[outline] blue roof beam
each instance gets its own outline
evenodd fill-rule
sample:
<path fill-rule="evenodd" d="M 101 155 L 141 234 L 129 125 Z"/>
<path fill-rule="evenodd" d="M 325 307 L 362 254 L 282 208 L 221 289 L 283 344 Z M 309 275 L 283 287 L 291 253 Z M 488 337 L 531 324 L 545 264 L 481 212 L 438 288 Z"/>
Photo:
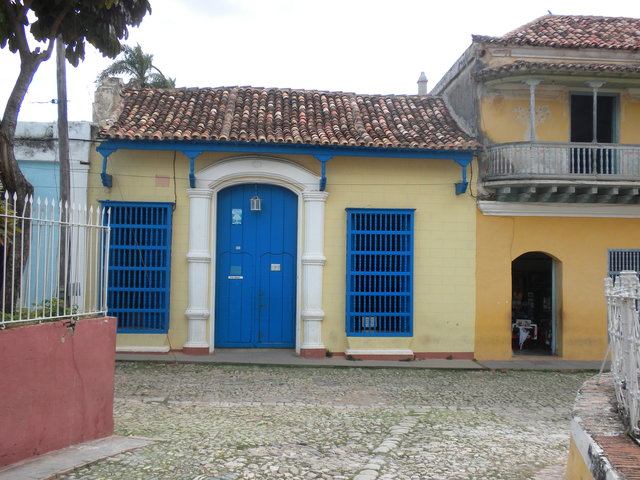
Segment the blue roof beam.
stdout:
<path fill-rule="evenodd" d="M 473 155 L 480 150 L 445 150 L 388 148 L 378 147 L 350 147 L 318 145 L 252 143 L 240 142 L 190 141 L 187 145 L 182 141 L 128 140 L 105 140 L 96 148 L 103 156 L 103 171 L 101 175 L 104 186 L 111 186 L 111 175 L 106 174 L 107 158 L 111 153 L 121 149 L 136 150 L 151 150 L 180 151 L 190 159 L 190 168 L 189 179 L 191 188 L 195 188 L 195 181 L 194 162 L 195 158 L 204 152 L 223 152 L 265 154 L 288 154 L 311 155 L 321 162 L 322 174 L 319 186 L 320 190 L 325 190 L 327 181 L 326 172 L 326 166 L 329 160 L 336 156 L 371 157 L 437 159 L 447 159 L 452 160 L 462 167 L 462 180 L 455 184 L 456 195 L 465 193 L 468 185 L 466 167 L 473 161 Z"/>

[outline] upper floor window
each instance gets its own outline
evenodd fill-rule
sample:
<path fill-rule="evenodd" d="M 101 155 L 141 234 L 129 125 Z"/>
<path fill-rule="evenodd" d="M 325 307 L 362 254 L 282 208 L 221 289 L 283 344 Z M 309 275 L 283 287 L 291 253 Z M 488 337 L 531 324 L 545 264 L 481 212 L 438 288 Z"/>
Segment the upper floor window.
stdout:
<path fill-rule="evenodd" d="M 571 146 L 571 157 L 570 172 L 580 174 L 615 174 L 619 171 L 617 153 L 613 148 L 597 146 L 593 144 L 608 143 L 615 143 L 617 139 L 616 123 L 617 113 L 617 96 L 610 94 L 597 94 L 585 92 L 572 94 L 570 108 L 571 117 L 570 132 L 570 142 L 575 143 L 587 143 L 591 145 L 579 146 Z"/>
<path fill-rule="evenodd" d="M 612 94 L 597 94 L 596 98 L 597 102 L 597 106 L 594 110 L 594 95 L 590 92 L 571 94 L 571 99 L 570 110 L 571 120 L 570 131 L 570 142 L 583 142 L 612 143 L 616 142 L 616 138 L 617 96 Z"/>

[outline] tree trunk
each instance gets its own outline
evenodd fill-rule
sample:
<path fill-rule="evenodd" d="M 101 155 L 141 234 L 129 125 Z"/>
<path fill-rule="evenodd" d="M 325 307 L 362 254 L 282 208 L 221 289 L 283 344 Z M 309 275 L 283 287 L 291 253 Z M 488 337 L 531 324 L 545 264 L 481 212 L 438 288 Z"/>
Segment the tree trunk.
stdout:
<path fill-rule="evenodd" d="M 46 56 L 29 53 L 21 55 L 21 64 L 19 76 L 9 97 L 0 125 L 0 179 L 2 183 L 2 189 L 17 196 L 15 204 L 11 203 L 5 206 L 6 210 L 5 214 L 13 213 L 20 216 L 30 216 L 29 204 L 24 202 L 28 197 L 33 195 L 33 187 L 23 174 L 20 169 L 14 153 L 14 145 L 18 114 L 28 88 L 41 62 L 47 58 Z M 29 221 L 22 221 L 15 224 L 7 224 L 7 231 L 3 232 L 4 240 L 0 257 L 0 261 L 2 268 L 0 272 L 0 290 L 2 294 L 2 312 L 7 313 L 15 312 L 16 302 L 19 295 L 21 278 L 30 248 L 29 235 L 31 226 Z M 20 234 L 13 235 L 12 228 L 20 228 Z M 5 222 L 1 222 L 3 230 Z"/>
<path fill-rule="evenodd" d="M 62 36 L 58 36 L 56 43 L 57 82 L 58 102 L 58 154 L 60 181 L 60 203 L 61 207 L 60 218 L 63 223 L 60 227 L 59 236 L 59 274 L 58 299 L 65 309 L 69 299 L 69 280 L 70 264 L 67 255 L 69 248 L 69 211 L 67 207 L 70 200 L 70 181 L 69 136 L 67 106 L 66 66 L 65 49 Z"/>

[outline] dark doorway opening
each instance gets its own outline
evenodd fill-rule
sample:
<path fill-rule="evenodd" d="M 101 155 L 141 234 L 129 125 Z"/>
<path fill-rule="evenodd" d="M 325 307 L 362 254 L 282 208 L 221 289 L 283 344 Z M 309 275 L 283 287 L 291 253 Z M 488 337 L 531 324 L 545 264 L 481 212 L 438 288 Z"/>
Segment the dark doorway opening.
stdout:
<path fill-rule="evenodd" d="M 554 291 L 555 287 L 554 272 L 554 262 L 551 257 L 541 252 L 529 252 L 519 257 L 512 262 L 512 347 L 514 355 L 554 355 L 555 345 Z"/>
<path fill-rule="evenodd" d="M 570 105 L 571 122 L 570 129 L 570 143 L 615 143 L 615 123 L 616 97 L 611 95 L 597 95 L 597 107 L 595 111 L 595 136 L 594 132 L 594 110 L 593 105 L 594 97 L 590 94 L 572 94 Z M 576 146 L 571 149 L 571 173 L 586 174 L 612 174 L 617 173 L 615 151 L 610 148 Z"/>

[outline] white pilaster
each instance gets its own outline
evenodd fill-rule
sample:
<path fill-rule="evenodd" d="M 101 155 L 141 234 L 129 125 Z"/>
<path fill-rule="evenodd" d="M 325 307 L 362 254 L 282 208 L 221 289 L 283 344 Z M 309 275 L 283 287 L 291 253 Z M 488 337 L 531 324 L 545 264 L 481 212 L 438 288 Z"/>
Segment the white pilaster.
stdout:
<path fill-rule="evenodd" d="M 305 214 L 304 237 L 304 251 L 302 257 L 303 301 L 301 317 L 303 321 L 303 337 L 301 350 L 312 349 L 324 349 L 321 337 L 321 327 L 325 314 L 322 308 L 322 294 L 323 270 L 326 259 L 324 255 L 324 241 L 325 203 L 329 193 L 322 191 L 304 191 L 302 195 L 304 203 Z"/>
<path fill-rule="evenodd" d="M 188 307 L 185 313 L 188 320 L 188 339 L 182 348 L 204 350 L 210 348 L 207 339 L 207 320 L 209 316 L 209 272 L 211 260 L 210 245 L 210 238 L 211 199 L 213 192 L 207 188 L 195 188 L 186 190 L 190 200 L 189 223 L 189 249 L 186 256 L 188 264 Z"/>

